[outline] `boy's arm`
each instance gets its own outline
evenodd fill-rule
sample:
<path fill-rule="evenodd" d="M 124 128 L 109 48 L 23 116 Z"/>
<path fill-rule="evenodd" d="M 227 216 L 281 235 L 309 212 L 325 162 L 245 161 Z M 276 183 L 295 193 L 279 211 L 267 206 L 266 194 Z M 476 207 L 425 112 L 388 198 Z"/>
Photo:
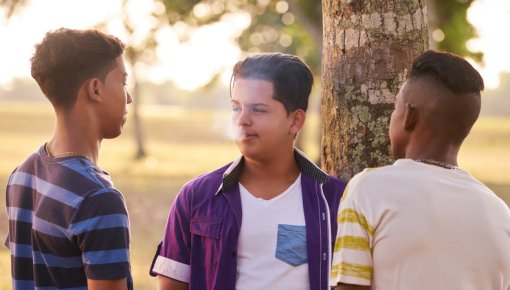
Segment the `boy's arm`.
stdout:
<path fill-rule="evenodd" d="M 331 286 L 338 290 L 353 289 L 370 289 L 373 272 L 372 241 L 375 232 L 371 222 L 367 217 L 368 208 L 362 197 L 363 192 L 360 192 L 358 185 L 362 179 L 364 173 L 360 173 L 351 179 L 343 195 L 337 214 L 338 226 L 336 239 L 333 252 L 333 259 L 331 273 Z"/>
<path fill-rule="evenodd" d="M 190 259 L 191 252 L 190 245 L 190 228 L 189 199 L 190 197 L 186 188 L 183 188 L 176 198 L 171 208 L 165 229 L 163 240 L 158 247 L 150 271 L 150 276 L 159 276 L 160 289 L 175 289 L 173 288 L 161 288 L 165 285 L 171 284 L 162 278 L 174 279 L 178 282 L 185 284 L 189 283 L 191 270 Z M 179 283 L 171 283 L 173 285 L 179 285 Z M 188 289 L 186 288 L 174 288 L 177 289 Z"/>
<path fill-rule="evenodd" d="M 82 259 L 89 289 L 128 289 L 128 279 L 130 280 L 129 237 L 129 221 L 125 204 L 121 193 L 112 188 L 105 188 L 99 190 L 88 196 L 81 202 L 80 207 L 76 212 L 69 228 L 72 237 L 82 253 Z"/>
<path fill-rule="evenodd" d="M 121 279 L 109 280 L 94 280 L 88 279 L 87 281 L 87 285 L 89 290 L 127 290 L 127 283 L 125 278 Z"/>
<path fill-rule="evenodd" d="M 167 277 L 162 275 L 158 275 L 158 290 L 188 290 L 188 283 L 186 283 L 176 280 Z"/>

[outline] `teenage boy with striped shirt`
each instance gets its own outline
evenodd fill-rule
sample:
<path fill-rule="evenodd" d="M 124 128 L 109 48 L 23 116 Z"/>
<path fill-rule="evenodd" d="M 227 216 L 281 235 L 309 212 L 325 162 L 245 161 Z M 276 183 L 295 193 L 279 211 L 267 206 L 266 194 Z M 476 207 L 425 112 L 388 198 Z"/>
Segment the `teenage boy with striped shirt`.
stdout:
<path fill-rule="evenodd" d="M 123 196 L 113 185 L 108 174 L 97 166 L 99 146 L 104 138 L 114 138 L 121 134 L 126 118 L 126 107 L 132 100 L 125 87 L 127 75 L 122 56 L 125 45 L 115 37 L 93 30 L 75 30 L 62 28 L 48 33 L 37 47 L 32 58 L 32 75 L 54 108 L 56 116 L 56 129 L 52 138 L 32 154 L 13 172 L 8 181 L 6 196 L 6 202 L 9 221 L 9 233 L 5 245 L 10 248 L 13 289 L 78 289 L 109 290 L 132 289 L 129 258 L 129 221 Z"/>

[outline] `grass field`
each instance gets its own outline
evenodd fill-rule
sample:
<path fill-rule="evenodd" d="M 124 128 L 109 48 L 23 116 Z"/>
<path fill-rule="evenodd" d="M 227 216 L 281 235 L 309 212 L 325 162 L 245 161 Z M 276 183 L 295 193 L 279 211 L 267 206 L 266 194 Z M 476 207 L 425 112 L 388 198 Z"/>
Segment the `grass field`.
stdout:
<path fill-rule="evenodd" d="M 131 122 L 128 121 L 124 134 L 115 140 L 105 140 L 101 149 L 99 164 L 102 168 L 109 172 L 116 185 L 125 194 L 131 221 L 132 239 L 131 258 L 135 289 L 156 289 L 156 279 L 149 277 L 148 270 L 157 244 L 160 240 L 170 206 L 180 187 L 190 178 L 223 165 L 238 156 L 237 149 L 227 137 L 228 112 L 222 112 L 194 109 L 166 108 L 149 108 L 143 115 L 145 133 L 149 157 L 142 160 L 132 160 L 135 150 Z M 9 253 L 3 244 L 7 229 L 4 188 L 8 175 L 25 157 L 51 136 L 54 124 L 52 112 L 46 103 L 38 104 L 14 103 L 0 102 L 0 187 L 2 191 L 0 202 L 0 276 L 0 290 L 10 289 L 10 268 Z M 485 182 L 499 194 L 506 202 L 510 203 L 510 134 L 510 118 L 482 118 L 476 125 L 461 152 L 459 160 L 461 167 L 468 170 L 476 177 Z M 308 150 L 312 155 L 317 154 L 318 149 L 309 146 Z M 311 123 L 317 123 L 317 118 L 312 116 Z"/>

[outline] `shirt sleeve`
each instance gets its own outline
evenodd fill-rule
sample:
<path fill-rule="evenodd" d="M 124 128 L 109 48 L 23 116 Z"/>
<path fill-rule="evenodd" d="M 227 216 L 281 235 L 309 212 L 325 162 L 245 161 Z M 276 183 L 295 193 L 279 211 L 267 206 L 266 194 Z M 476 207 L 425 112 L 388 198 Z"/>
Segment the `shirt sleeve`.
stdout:
<path fill-rule="evenodd" d="M 355 176 L 348 184 L 338 210 L 338 226 L 337 235 L 335 243 L 331 276 L 331 286 L 335 286 L 339 283 L 370 286 L 371 282 L 373 270 L 372 254 L 372 244 L 374 233 L 374 227 L 367 221 L 365 210 L 357 201 L 358 193 L 355 185 L 358 181 Z"/>
<path fill-rule="evenodd" d="M 72 218 L 72 222 L 69 229 L 71 238 L 75 240 L 82 253 L 82 258 L 85 274 L 88 279 L 100 280 L 104 280 L 125 278 L 130 279 L 130 275 L 129 244 L 130 240 L 129 233 L 129 220 L 125 203 L 121 193 L 111 188 L 107 188 L 91 194 L 84 199 L 77 212 Z"/>
<path fill-rule="evenodd" d="M 185 187 L 177 197 L 171 208 L 167 222 L 162 242 L 158 248 L 150 272 L 151 276 L 162 275 L 186 283 L 190 283 L 190 241 L 191 237 L 190 230 L 190 217 L 186 191 Z"/>

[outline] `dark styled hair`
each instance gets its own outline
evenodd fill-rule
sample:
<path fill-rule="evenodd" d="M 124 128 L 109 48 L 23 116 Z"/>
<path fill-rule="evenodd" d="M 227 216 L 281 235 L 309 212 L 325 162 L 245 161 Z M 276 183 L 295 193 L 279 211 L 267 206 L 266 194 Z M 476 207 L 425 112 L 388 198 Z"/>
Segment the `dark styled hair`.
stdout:
<path fill-rule="evenodd" d="M 291 55 L 279 53 L 268 53 L 248 57 L 234 65 L 233 71 L 231 87 L 238 78 L 264 80 L 272 83 L 274 88 L 274 93 L 273 98 L 283 104 L 288 114 L 298 109 L 307 110 L 308 105 L 308 101 L 313 83 L 313 76 L 309 67 L 298 57 Z"/>
<path fill-rule="evenodd" d="M 36 45 L 34 54 L 31 60 L 31 75 L 36 80 L 42 91 L 54 106 L 65 109 L 71 108 L 75 103 L 78 91 L 83 82 L 93 77 L 98 77 L 104 81 L 105 77 L 116 66 L 116 59 L 124 52 L 124 45 L 119 39 L 96 30 L 78 30 L 61 28 L 47 33 L 41 43 Z"/>
<path fill-rule="evenodd" d="M 410 82 L 421 81 L 430 85 L 420 95 L 424 95 L 427 99 L 423 101 L 428 103 L 431 111 L 428 121 L 438 132 L 446 136 L 456 144 L 460 144 L 469 133 L 472 127 L 479 115 L 481 107 L 481 100 L 480 91 L 484 89 L 484 83 L 482 78 L 478 71 L 468 62 L 463 58 L 451 53 L 429 50 L 416 58 L 412 66 L 409 77 Z"/>
<path fill-rule="evenodd" d="M 453 94 L 460 95 L 475 94 L 480 95 L 480 91 L 484 90 L 484 82 L 478 71 L 468 62 L 463 58 L 448 52 L 441 52 L 432 50 L 428 50 L 416 58 L 413 63 L 409 78 L 412 80 L 416 78 L 428 77 L 440 83 L 450 90 Z"/>

